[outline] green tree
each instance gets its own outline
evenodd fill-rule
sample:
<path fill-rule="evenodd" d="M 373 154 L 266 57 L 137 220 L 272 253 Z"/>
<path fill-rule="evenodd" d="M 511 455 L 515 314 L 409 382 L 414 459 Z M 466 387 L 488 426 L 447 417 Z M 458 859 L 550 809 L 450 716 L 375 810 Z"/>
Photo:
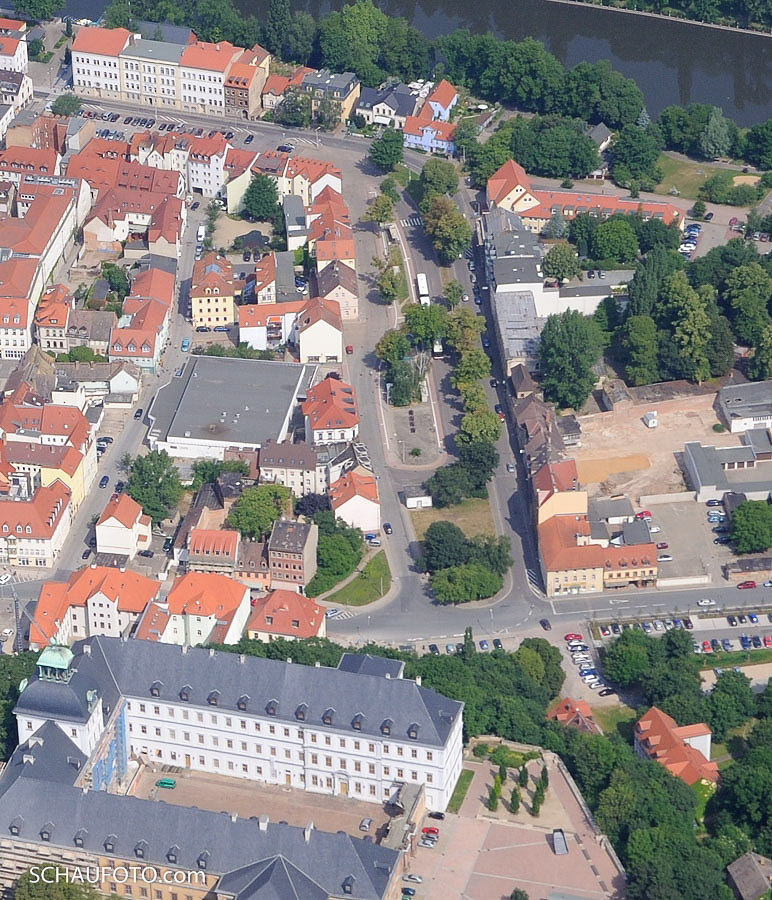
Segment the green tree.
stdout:
<path fill-rule="evenodd" d="M 420 178 L 420 183 L 424 194 L 433 193 L 454 195 L 458 189 L 458 174 L 454 164 L 439 157 L 431 157 L 423 166 Z"/>
<path fill-rule="evenodd" d="M 548 238 L 557 239 L 565 237 L 568 232 L 568 225 L 563 217 L 558 210 L 554 210 L 550 220 L 546 224 L 543 230 L 543 235 Z"/>
<path fill-rule="evenodd" d="M 753 715 L 755 702 L 749 679 L 740 672 L 729 670 L 718 675 L 716 682 L 708 700 L 708 711 L 709 723 L 718 742 L 725 739 L 729 730 L 742 724 Z"/>
<path fill-rule="evenodd" d="M 450 198 L 440 195 L 432 195 L 428 206 L 424 211 L 424 227 L 426 232 L 432 239 L 434 248 L 443 264 L 448 264 L 459 256 L 470 245 L 472 236 L 471 227 Z"/>
<path fill-rule="evenodd" d="M 470 563 L 450 567 L 436 572 L 431 579 L 431 587 L 437 602 L 444 605 L 462 603 L 487 598 L 496 594 L 501 588 L 503 584 L 503 579 L 495 573 L 476 563 Z"/>
<path fill-rule="evenodd" d="M 397 131 L 391 128 L 387 128 L 381 137 L 374 140 L 370 146 L 369 156 L 374 165 L 383 171 L 392 171 L 403 159 L 403 136 L 401 131 Z"/>
<path fill-rule="evenodd" d="M 375 349 L 375 353 L 378 359 L 385 361 L 392 365 L 408 357 L 411 349 L 410 343 L 403 331 L 395 330 L 391 330 L 384 333 L 376 345 Z"/>
<path fill-rule="evenodd" d="M 513 786 L 510 798 L 510 813 L 517 814 L 519 810 L 521 801 L 521 797 L 519 789 L 517 786 Z"/>
<path fill-rule="evenodd" d="M 399 203 L 400 195 L 395 178 L 391 174 L 380 183 L 380 191 L 391 200 L 393 204 Z"/>
<path fill-rule="evenodd" d="M 679 316 L 674 325 L 673 340 L 679 348 L 680 355 L 689 365 L 694 380 L 700 383 L 708 379 L 711 373 L 707 353 L 707 349 L 710 338 L 710 320 L 702 300 L 695 291 L 690 289 L 680 310 Z"/>
<path fill-rule="evenodd" d="M 65 20 L 65 36 L 69 38 L 73 36 L 72 22 L 72 18 L 68 15 Z"/>
<path fill-rule="evenodd" d="M 275 122 L 282 125 L 294 127 L 307 127 L 311 121 L 311 109 L 310 98 L 296 89 L 288 88 L 284 93 L 282 101 L 273 111 Z"/>
<path fill-rule="evenodd" d="M 112 263 L 102 263 L 101 271 L 103 276 L 107 281 L 112 292 L 116 295 L 118 300 L 122 302 L 128 294 L 130 289 L 130 282 L 125 268 Z"/>
<path fill-rule="evenodd" d="M 423 543 L 423 553 L 424 561 L 427 571 L 433 572 L 466 562 L 469 556 L 469 549 L 468 542 L 464 534 L 459 527 L 448 521 L 436 521 L 431 524 L 426 531 Z"/>
<path fill-rule="evenodd" d="M 404 315 L 407 328 L 412 337 L 414 343 L 428 347 L 437 340 L 443 338 L 447 331 L 448 313 L 446 309 L 436 304 L 431 304 L 427 306 L 419 304 L 411 304 L 405 308 Z"/>
<path fill-rule="evenodd" d="M 594 232 L 592 240 L 592 255 L 597 260 L 613 260 L 619 262 L 629 262 L 637 258 L 639 251 L 638 242 L 633 227 L 627 220 L 615 216 L 599 224 Z"/>
<path fill-rule="evenodd" d="M 768 324 L 762 331 L 755 347 L 753 356 L 750 361 L 748 367 L 748 374 L 751 379 L 756 380 L 764 380 L 772 378 L 772 324 Z"/>
<path fill-rule="evenodd" d="M 202 459 L 194 462 L 192 467 L 193 479 L 192 486 L 194 490 L 198 490 L 203 483 L 215 483 L 222 473 L 235 473 L 244 476 L 248 475 L 249 467 L 246 462 L 239 460 L 230 460 L 222 461 L 210 459 Z"/>
<path fill-rule="evenodd" d="M 453 309 L 461 302 L 464 291 L 463 287 L 459 281 L 454 279 L 446 284 L 445 289 L 445 296 L 450 308 Z"/>
<path fill-rule="evenodd" d="M 549 777 L 548 770 L 546 764 L 541 767 L 542 769 L 540 775 L 540 783 L 544 786 L 545 791 L 549 784 Z"/>
<path fill-rule="evenodd" d="M 735 550 L 739 553 L 747 553 L 762 552 L 772 547 L 772 506 L 765 500 L 741 502 L 733 514 L 730 527 L 730 536 Z"/>
<path fill-rule="evenodd" d="M 341 106 L 339 102 L 327 97 L 323 97 L 319 102 L 315 112 L 314 118 L 317 124 L 325 131 L 332 131 L 341 123 Z"/>
<path fill-rule="evenodd" d="M 750 128 L 745 137 L 744 143 L 746 160 L 761 170 L 772 170 L 772 118 Z"/>
<path fill-rule="evenodd" d="M 692 217 L 696 219 L 703 219 L 705 215 L 706 211 L 706 205 L 704 201 L 699 199 L 694 202 L 692 208 Z"/>
<path fill-rule="evenodd" d="M 91 886 L 63 881 L 51 884 L 46 884 L 41 881 L 39 871 L 33 876 L 31 871 L 26 871 L 19 877 L 14 886 L 14 900 L 96 900 L 100 896 Z"/>
<path fill-rule="evenodd" d="M 568 280 L 576 276 L 581 268 L 574 250 L 568 243 L 562 242 L 553 245 L 547 253 L 543 263 L 543 271 L 546 276 L 562 281 Z"/>
<path fill-rule="evenodd" d="M 243 537 L 261 539 L 269 532 L 274 522 L 283 514 L 288 512 L 291 496 L 289 488 L 276 484 L 265 484 L 245 490 L 233 506 L 227 520 L 229 526 L 239 531 Z"/>
<path fill-rule="evenodd" d="M 126 491 L 142 508 L 143 512 L 152 519 L 153 524 L 157 524 L 166 518 L 178 502 L 182 494 L 182 487 L 178 471 L 166 451 L 151 451 L 145 455 L 134 458 L 131 463 Z"/>
<path fill-rule="evenodd" d="M 59 116 L 76 116 L 81 107 L 81 101 L 74 93 L 66 93 L 57 97 L 52 105 L 52 114 Z"/>
<path fill-rule="evenodd" d="M 488 809 L 493 812 L 497 809 L 499 801 L 499 797 L 496 792 L 494 784 L 489 790 L 489 794 L 487 804 Z"/>
<path fill-rule="evenodd" d="M 545 374 L 542 383 L 545 398 L 564 407 L 580 408 L 590 394 L 595 381 L 592 369 L 600 354 L 603 339 L 596 321 L 572 310 L 556 315 L 549 316 L 542 332 L 539 348 L 541 367 Z"/>
<path fill-rule="evenodd" d="M 470 442 L 462 445 L 459 449 L 459 462 L 467 470 L 470 481 L 474 487 L 481 487 L 492 478 L 498 466 L 500 457 L 496 449 L 491 443 L 481 442 Z"/>
<path fill-rule="evenodd" d="M 54 15 L 60 7 L 56 0 L 17 0 L 14 4 L 15 11 L 21 15 L 33 20 L 40 21 L 45 21 L 53 19 Z"/>
<path fill-rule="evenodd" d="M 375 272 L 375 284 L 384 301 L 390 304 L 399 300 L 403 300 L 408 296 L 405 278 L 400 265 L 401 257 L 398 250 L 394 247 L 388 258 L 373 257 L 371 263 Z"/>
<path fill-rule="evenodd" d="M 622 328 L 622 347 L 626 357 L 625 376 L 628 382 L 633 385 L 642 385 L 654 383 L 659 380 L 658 359 L 658 343 L 656 326 L 650 316 L 630 315 Z"/>
<path fill-rule="evenodd" d="M 732 143 L 732 138 L 728 121 L 718 107 L 713 106 L 699 140 L 699 145 L 702 156 L 706 159 L 715 159 L 730 155 Z"/>
<path fill-rule="evenodd" d="M 507 768 L 504 763 L 499 763 L 498 776 L 502 789 L 507 779 Z"/>
<path fill-rule="evenodd" d="M 362 221 L 373 222 L 379 225 L 384 223 L 393 221 L 394 217 L 393 203 L 387 195 L 381 193 L 375 197 L 367 208 L 362 216 Z"/>
<path fill-rule="evenodd" d="M 291 27 L 291 17 L 289 0 L 269 0 L 268 9 L 263 30 L 263 41 L 267 49 L 276 56 L 281 56 L 284 45 L 285 39 Z"/>
<path fill-rule="evenodd" d="M 626 174 L 627 179 L 649 179 L 653 178 L 659 154 L 659 144 L 650 130 L 641 128 L 633 124 L 627 124 L 618 134 L 615 139 L 611 150 L 612 170 L 615 179 L 618 183 L 622 183 L 626 180 L 622 173 Z"/>
<path fill-rule="evenodd" d="M 518 779 L 518 783 L 521 788 L 527 787 L 529 780 L 529 775 L 527 767 L 524 764 L 519 771 Z"/>
<path fill-rule="evenodd" d="M 471 443 L 486 443 L 495 444 L 501 436 L 501 422 L 498 416 L 490 408 L 466 413 L 462 418 L 459 431 L 456 436 L 456 442 L 459 446 Z"/>
<path fill-rule="evenodd" d="M 455 388 L 461 390 L 463 386 L 473 384 L 483 378 L 487 378 L 490 374 L 491 368 L 490 357 L 480 349 L 477 348 L 465 351 L 462 355 L 451 376 L 451 382 Z"/>
<path fill-rule="evenodd" d="M 316 20 L 307 12 L 299 10 L 293 14 L 289 28 L 285 34 L 282 55 L 284 60 L 306 65 L 310 59 L 313 51 L 317 30 Z"/>
<path fill-rule="evenodd" d="M 459 464 L 453 464 L 439 468 L 429 479 L 426 486 L 432 497 L 434 505 L 443 508 L 449 506 L 456 505 L 468 496 L 470 484 L 467 470 Z"/>
<path fill-rule="evenodd" d="M 253 176 L 243 198 L 243 207 L 246 214 L 258 221 L 276 223 L 281 221 L 282 212 L 278 202 L 278 195 L 276 183 L 272 178 L 261 174 Z"/>
<path fill-rule="evenodd" d="M 772 298 L 772 276 L 758 262 L 737 267 L 727 276 L 723 300 L 731 309 L 731 319 L 734 332 L 740 342 L 750 347 L 758 343 L 764 330 L 770 323 L 770 316 L 767 307 Z"/>
<path fill-rule="evenodd" d="M 480 336 L 485 330 L 486 325 L 484 317 L 476 315 L 470 308 L 462 307 L 452 312 L 448 320 L 448 329 L 445 342 L 461 354 L 479 348 Z"/>

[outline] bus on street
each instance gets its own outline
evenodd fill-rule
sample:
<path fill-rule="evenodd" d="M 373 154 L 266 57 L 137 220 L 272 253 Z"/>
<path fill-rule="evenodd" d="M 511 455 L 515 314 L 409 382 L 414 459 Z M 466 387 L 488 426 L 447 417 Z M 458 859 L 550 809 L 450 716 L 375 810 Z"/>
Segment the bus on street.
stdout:
<path fill-rule="evenodd" d="M 416 276 L 416 283 L 420 305 L 430 305 L 430 299 L 428 287 L 428 282 L 425 273 L 418 273 Z"/>

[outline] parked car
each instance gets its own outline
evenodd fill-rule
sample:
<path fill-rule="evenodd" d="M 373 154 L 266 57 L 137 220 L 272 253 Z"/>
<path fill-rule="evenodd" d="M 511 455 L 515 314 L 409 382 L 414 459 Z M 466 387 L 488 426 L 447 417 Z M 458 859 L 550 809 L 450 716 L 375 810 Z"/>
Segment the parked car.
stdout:
<path fill-rule="evenodd" d="M 425 834 L 439 835 L 439 829 L 435 826 L 426 826 L 422 828 L 422 833 Z"/>
<path fill-rule="evenodd" d="M 494 649 L 501 650 L 503 649 L 503 645 L 501 640 L 497 638 L 496 638 L 494 639 L 493 640 L 493 645 Z"/>
<path fill-rule="evenodd" d="M 753 635 L 751 639 L 752 643 L 754 649 L 759 649 L 762 647 L 762 643 L 761 638 L 757 635 Z"/>
<path fill-rule="evenodd" d="M 428 649 L 431 654 L 434 655 L 440 655 L 439 647 L 435 644 L 433 643 L 428 645 Z"/>
<path fill-rule="evenodd" d="M 92 549 L 88 548 L 82 553 L 82 560 L 87 560 L 91 554 L 91 550 Z"/>
<path fill-rule="evenodd" d="M 716 601 L 712 599 L 708 598 L 703 598 L 697 601 L 697 605 L 701 607 L 708 607 L 716 605 Z"/>
<path fill-rule="evenodd" d="M 772 646 L 772 637 L 769 636 L 771 635 L 764 635 L 763 642 L 764 640 L 764 646 L 768 648 Z"/>
<path fill-rule="evenodd" d="M 720 652 L 722 648 L 720 642 L 715 638 L 711 640 L 711 648 L 713 652 Z"/>
<path fill-rule="evenodd" d="M 749 612 L 748 614 L 748 618 L 750 622 L 754 624 L 758 624 L 759 622 L 759 618 L 757 613 L 753 612 Z"/>
<path fill-rule="evenodd" d="M 362 832 L 368 832 L 372 824 L 372 818 L 368 817 L 363 817 L 359 824 L 359 830 Z"/>
<path fill-rule="evenodd" d="M 479 642 L 479 646 L 481 651 L 485 651 L 489 650 L 489 645 L 487 640 L 483 639 L 482 638 Z"/>
<path fill-rule="evenodd" d="M 455 645 L 451 643 L 447 643 L 445 647 L 446 652 L 449 656 L 455 654 Z"/>
<path fill-rule="evenodd" d="M 402 880 L 414 883 L 423 883 L 423 876 L 416 874 L 409 873 L 402 876 Z"/>
<path fill-rule="evenodd" d="M 713 541 L 714 545 L 725 545 L 730 543 L 730 537 L 726 535 L 716 537 Z"/>
<path fill-rule="evenodd" d="M 706 640 L 705 639 L 702 643 L 702 648 L 705 653 L 706 653 L 710 652 L 711 648 L 711 646 L 710 641 Z"/>
<path fill-rule="evenodd" d="M 635 518 L 639 520 L 650 520 L 652 517 L 650 510 L 642 510 L 635 514 Z"/>
<path fill-rule="evenodd" d="M 140 420 L 143 414 L 143 410 L 144 409 L 140 408 L 135 411 L 133 418 L 136 420 Z"/>
<path fill-rule="evenodd" d="M 658 562 L 668 562 L 673 561 L 672 555 L 668 554 L 660 554 L 656 557 Z"/>
<path fill-rule="evenodd" d="M 705 221 L 710 221 L 714 218 L 714 213 L 712 212 L 707 212 L 703 217 Z"/>
<path fill-rule="evenodd" d="M 669 545 L 667 542 L 658 542 L 656 545 L 656 549 L 659 550 L 663 550 L 668 549 Z"/>
<path fill-rule="evenodd" d="M 506 464 L 506 469 L 507 473 L 511 474 L 515 473 L 515 468 L 514 464 L 510 462 Z"/>
<path fill-rule="evenodd" d="M 109 483 L 109 477 L 106 475 L 100 479 L 99 483 L 99 487 L 103 489 L 106 488 Z"/>
<path fill-rule="evenodd" d="M 424 839 L 419 841 L 418 846 L 424 848 L 431 848 L 435 847 L 435 842 L 429 841 Z"/>
<path fill-rule="evenodd" d="M 550 622 L 547 618 L 543 618 L 538 621 L 543 630 L 547 631 L 551 631 L 552 627 Z"/>
<path fill-rule="evenodd" d="M 248 134 L 245 139 L 245 143 L 247 144 L 251 143 L 254 139 L 254 135 L 252 134 Z"/>
<path fill-rule="evenodd" d="M 684 617 L 683 622 L 684 628 L 687 630 L 693 630 L 694 626 L 692 620 L 688 617 Z"/>
<path fill-rule="evenodd" d="M 753 589 L 757 587 L 757 583 L 753 580 L 748 580 L 738 583 L 737 588 L 740 589 Z"/>
<path fill-rule="evenodd" d="M 388 522 L 384 522 L 382 528 L 383 526 L 383 530 L 386 535 L 390 535 L 393 533 L 393 529 L 392 525 Z"/>
<path fill-rule="evenodd" d="M 410 897 L 415 896 L 415 889 L 410 887 L 402 887 L 401 891 L 404 898 L 405 896 Z"/>
<path fill-rule="evenodd" d="M 733 615 L 729 615 L 728 614 L 727 619 L 728 624 L 732 627 L 736 627 L 738 624 L 737 618 Z"/>
<path fill-rule="evenodd" d="M 174 541 L 172 537 L 167 537 L 163 544 L 163 549 L 166 553 L 172 549 Z"/>
<path fill-rule="evenodd" d="M 607 687 L 599 691 L 599 697 L 604 697 L 613 695 L 617 692 L 613 688 Z"/>
<path fill-rule="evenodd" d="M 183 352 L 187 352 L 189 348 L 190 344 L 190 340 L 188 338 L 184 338 L 181 344 L 181 351 Z"/>
<path fill-rule="evenodd" d="M 583 641 L 583 635 L 576 633 L 567 633 L 564 638 L 566 642 L 571 641 Z"/>
<path fill-rule="evenodd" d="M 619 624 L 615 622 L 612 622 L 610 627 L 611 627 L 612 634 L 617 635 L 621 634 L 621 629 Z"/>
<path fill-rule="evenodd" d="M 723 638 L 721 641 L 721 645 L 722 649 L 726 652 L 730 652 L 732 649 L 732 641 L 728 638 Z"/>
<path fill-rule="evenodd" d="M 744 625 L 747 624 L 747 619 L 745 615 L 743 614 L 739 614 L 737 618 L 739 623 Z"/>
<path fill-rule="evenodd" d="M 710 508 L 721 507 L 722 505 L 722 501 L 717 499 L 711 499 L 707 501 L 706 506 Z"/>
<path fill-rule="evenodd" d="M 147 549 L 139 551 L 138 555 L 149 559 L 154 557 L 154 551 Z"/>

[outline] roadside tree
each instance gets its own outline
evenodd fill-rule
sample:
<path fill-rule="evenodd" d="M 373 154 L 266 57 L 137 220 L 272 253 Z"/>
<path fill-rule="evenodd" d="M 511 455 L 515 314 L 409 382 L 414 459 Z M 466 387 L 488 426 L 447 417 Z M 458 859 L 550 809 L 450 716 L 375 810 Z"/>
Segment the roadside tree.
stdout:
<path fill-rule="evenodd" d="M 403 136 L 401 132 L 388 127 L 381 137 L 374 140 L 371 144 L 369 154 L 370 159 L 381 171 L 391 171 L 403 160 Z"/>
<path fill-rule="evenodd" d="M 151 518 L 154 525 L 166 518 L 179 501 L 182 494 L 182 487 L 178 471 L 166 451 L 152 451 L 144 455 L 134 458 L 131 463 L 126 491 L 142 508 L 143 512 Z"/>

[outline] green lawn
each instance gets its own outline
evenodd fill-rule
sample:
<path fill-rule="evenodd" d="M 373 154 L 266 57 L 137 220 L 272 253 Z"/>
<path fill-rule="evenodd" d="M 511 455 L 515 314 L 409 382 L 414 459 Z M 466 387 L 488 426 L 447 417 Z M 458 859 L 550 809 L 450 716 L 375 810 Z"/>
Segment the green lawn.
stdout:
<path fill-rule="evenodd" d="M 332 595 L 326 598 L 325 602 L 350 606 L 359 606 L 366 605 L 378 599 L 388 591 L 391 581 L 391 575 L 385 551 L 381 550 L 366 564 L 362 572 L 348 584 Z"/>
<path fill-rule="evenodd" d="M 623 704 L 612 706 L 601 706 L 592 709 L 594 719 L 606 735 L 619 734 L 625 736 L 627 732 L 631 731 L 632 725 L 637 715 L 635 710 Z"/>
<path fill-rule="evenodd" d="M 700 657 L 700 670 L 710 670 L 716 667 L 727 668 L 735 666 L 743 666 L 767 663 L 772 662 L 772 648 L 761 648 L 748 651 L 741 650 L 726 652 L 705 654 Z"/>
<path fill-rule="evenodd" d="M 468 538 L 480 535 L 488 535 L 495 536 L 495 529 L 488 499 L 478 499 L 474 498 L 465 500 L 455 506 L 444 508 L 433 507 L 410 512 L 418 540 L 422 541 L 426 531 L 431 523 L 438 521 L 451 521 L 461 529 Z"/>
<path fill-rule="evenodd" d="M 474 776 L 474 771 L 465 769 L 461 772 L 453 793 L 448 804 L 447 811 L 453 813 L 458 812 L 465 798 L 466 794 Z"/>
<path fill-rule="evenodd" d="M 695 819 L 700 825 L 703 824 L 705 809 L 708 802 L 715 790 L 715 786 L 706 782 L 698 782 L 691 786 L 697 798 L 697 803 L 695 811 Z"/>
<path fill-rule="evenodd" d="M 699 188 L 707 178 L 719 171 L 731 171 L 734 176 L 742 174 L 740 169 L 728 170 L 724 168 L 707 163 L 675 159 L 661 153 L 656 165 L 663 171 L 663 179 L 655 189 L 658 194 L 669 194 L 674 186 L 683 198 L 690 199 L 697 199 Z"/>

